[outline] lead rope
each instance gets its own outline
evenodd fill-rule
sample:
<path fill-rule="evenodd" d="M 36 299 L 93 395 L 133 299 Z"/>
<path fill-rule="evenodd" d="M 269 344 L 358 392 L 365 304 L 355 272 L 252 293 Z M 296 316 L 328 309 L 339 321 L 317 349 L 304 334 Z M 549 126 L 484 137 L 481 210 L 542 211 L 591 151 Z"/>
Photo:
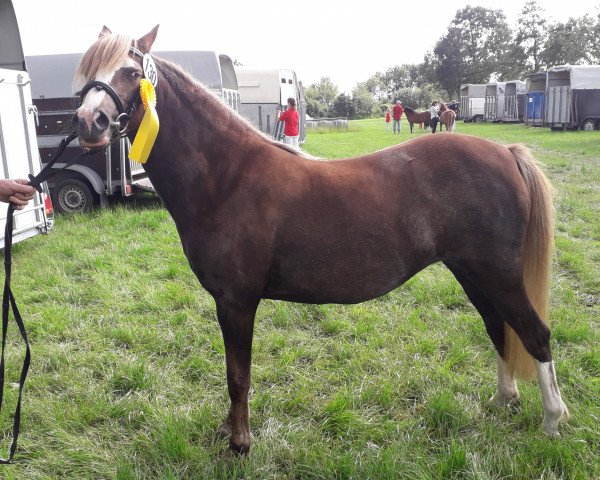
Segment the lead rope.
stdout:
<path fill-rule="evenodd" d="M 5 368 L 5 349 L 10 310 L 11 308 L 25 347 L 25 355 L 19 381 L 18 397 L 13 422 L 13 433 L 8 458 L 0 458 L 0 464 L 6 464 L 11 463 L 17 447 L 17 443 L 20 430 L 22 393 L 31 361 L 30 347 L 25 326 L 13 294 L 11 288 L 12 246 L 15 204 L 10 203 L 8 207 L 5 230 L 4 262 L 5 278 L 2 305 L 2 334 L 0 360 L 0 412 L 1 414 L 4 394 Z M 56 171 L 50 172 L 51 168 L 70 143 L 77 137 L 77 133 L 72 133 L 61 141 L 56 154 L 44 168 L 39 172 L 37 176 L 29 175 L 29 184 L 41 192 L 41 184 Z M 77 157 L 73 164 L 82 157 L 97 152 L 93 151 L 86 151 Z M 68 168 L 72 163 L 63 167 Z"/>

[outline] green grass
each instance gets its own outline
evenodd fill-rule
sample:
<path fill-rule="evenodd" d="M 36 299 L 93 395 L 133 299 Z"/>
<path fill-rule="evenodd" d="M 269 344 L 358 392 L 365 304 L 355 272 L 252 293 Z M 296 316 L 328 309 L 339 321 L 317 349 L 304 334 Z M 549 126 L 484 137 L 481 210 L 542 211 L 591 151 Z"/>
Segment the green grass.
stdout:
<path fill-rule="evenodd" d="M 550 439 L 541 432 L 542 406 L 537 384 L 521 384 L 522 402 L 517 408 L 501 412 L 486 405 L 495 388 L 495 356 L 482 322 L 451 274 L 440 265 L 432 266 L 386 296 L 357 306 L 316 306 L 267 301 L 259 307 L 254 346 L 251 427 L 255 442 L 249 458 L 231 459 L 225 455 L 227 442 L 215 433 L 228 408 L 223 345 L 211 297 L 202 290 L 186 264 L 172 220 L 152 196 L 117 203 L 86 216 L 59 216 L 53 233 L 17 245 L 14 254 L 14 290 L 31 336 L 33 362 L 25 392 L 22 431 L 16 464 L 0 467 L 0 477 L 11 479 L 379 479 L 600 479 L 600 168 L 600 132 L 554 132 L 517 125 L 466 125 L 459 121 L 458 131 L 507 143 L 522 142 L 532 147 L 556 187 L 557 247 L 552 289 L 553 351 L 562 392 L 572 414 L 559 439 Z M 384 120 L 353 121 L 349 132 L 311 135 L 305 149 L 316 155 L 335 159 L 373 151 L 411 138 L 406 124 L 400 137 L 386 132 Z M 9 331 L 7 404 L 0 419 L 6 443 L 17 391 L 9 385 L 16 381 L 22 353 L 14 326 Z"/>

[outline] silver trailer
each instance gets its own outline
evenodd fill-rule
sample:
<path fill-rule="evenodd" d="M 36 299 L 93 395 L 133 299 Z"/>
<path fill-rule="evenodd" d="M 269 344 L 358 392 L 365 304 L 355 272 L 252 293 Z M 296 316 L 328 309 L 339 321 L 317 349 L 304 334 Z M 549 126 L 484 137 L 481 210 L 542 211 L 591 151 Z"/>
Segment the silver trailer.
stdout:
<path fill-rule="evenodd" d="M 502 122 L 519 122 L 523 121 L 525 102 L 526 83 L 519 80 L 515 80 L 511 81 L 507 81 L 506 85 L 504 101 L 504 111 L 502 117 Z"/>
<path fill-rule="evenodd" d="M 463 84 L 460 89 L 460 118 L 467 122 L 482 122 L 484 115 L 484 109 L 486 85 L 484 84 Z"/>
<path fill-rule="evenodd" d="M 506 82 L 489 82 L 486 86 L 484 109 L 484 122 L 501 122 L 504 112 L 505 94 Z"/>
<path fill-rule="evenodd" d="M 293 70 L 285 69 L 277 69 L 267 70 L 243 68 L 236 69 L 241 99 L 241 103 L 239 113 L 256 126 L 259 130 L 280 140 L 282 136 L 282 126 L 278 124 L 277 111 L 285 109 L 288 97 L 296 99 L 299 116 L 299 140 L 302 144 L 306 139 L 306 102 L 304 96 L 304 91 Z"/>
<path fill-rule="evenodd" d="M 545 123 L 553 129 L 576 129 L 591 130 L 598 129 L 600 125 L 600 65 L 567 65 L 550 68 L 547 73 L 546 94 Z"/>
<path fill-rule="evenodd" d="M 143 166 L 128 159 L 130 143 L 125 137 L 120 143 L 105 151 L 82 159 L 68 169 L 52 177 L 49 183 L 57 209 L 63 212 L 85 212 L 98 203 L 105 205 L 109 196 L 119 194 L 123 196 L 131 195 L 135 190 L 154 191 Z M 72 92 L 74 74 L 82 54 L 45 55 L 27 57 L 26 61 L 34 80 L 33 93 L 34 101 L 39 111 L 38 140 L 42 161 L 48 161 L 67 131 L 70 120 L 78 105 L 78 100 Z M 237 87 L 237 80 L 231 59 L 225 55 L 218 55 L 212 51 L 157 51 L 154 55 L 177 63 L 212 91 L 234 110 L 238 112 L 240 96 Z M 63 163 L 56 164 L 56 169 L 66 165 L 77 156 L 79 149 L 75 146 L 65 152 Z"/>
<path fill-rule="evenodd" d="M 21 41 L 15 14 L 10 0 L 0 0 L 0 175 L 4 178 L 28 178 L 29 174 L 37 174 L 42 169 L 36 141 L 35 126 L 36 109 L 32 101 L 30 76 L 26 70 Z M 37 193 L 23 210 L 17 210 L 14 217 L 13 244 L 41 233 L 47 233 L 52 226 L 53 214 L 52 205 L 45 182 L 42 194 Z M 4 234 L 8 205 L 0 202 L 0 248 L 4 248 Z"/>
<path fill-rule="evenodd" d="M 547 72 L 538 72 L 527 77 L 526 85 L 525 104 L 524 123 L 533 126 L 540 126 L 544 124 L 545 120 L 545 104 L 546 94 Z"/>

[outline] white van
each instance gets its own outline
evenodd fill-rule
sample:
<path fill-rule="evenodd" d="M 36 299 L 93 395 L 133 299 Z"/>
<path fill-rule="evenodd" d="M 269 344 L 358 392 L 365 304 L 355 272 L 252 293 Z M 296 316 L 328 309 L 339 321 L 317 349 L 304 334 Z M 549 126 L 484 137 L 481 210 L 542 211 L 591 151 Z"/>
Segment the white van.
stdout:
<path fill-rule="evenodd" d="M 35 175 L 42 169 L 36 138 L 35 124 L 37 111 L 32 102 L 29 76 L 26 70 L 21 42 L 17 23 L 11 0 L 0 0 L 0 175 L 4 178 L 28 178 L 29 173 Z M 46 190 L 43 194 L 36 193 L 34 200 L 30 202 L 26 208 L 15 212 L 13 244 L 17 242 L 41 233 L 47 233 L 52 226 L 53 210 L 50 198 Z M 8 204 L 0 202 L 0 248 L 4 248 L 4 233 Z"/>

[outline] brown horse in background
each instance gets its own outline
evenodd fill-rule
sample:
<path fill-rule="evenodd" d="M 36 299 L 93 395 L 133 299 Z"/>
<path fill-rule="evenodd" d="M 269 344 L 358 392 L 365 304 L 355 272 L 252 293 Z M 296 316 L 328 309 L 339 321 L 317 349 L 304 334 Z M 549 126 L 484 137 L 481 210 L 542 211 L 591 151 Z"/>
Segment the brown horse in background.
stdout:
<path fill-rule="evenodd" d="M 446 127 L 446 131 L 453 132 L 455 127 L 456 115 L 454 111 L 448 108 L 444 102 L 440 102 L 440 110 L 439 108 L 440 122 Z"/>
<path fill-rule="evenodd" d="M 428 128 L 430 123 L 431 118 L 431 114 L 429 111 L 425 111 L 417 112 L 410 108 L 411 107 L 404 106 L 404 112 L 406 116 L 410 126 L 410 132 L 413 133 L 413 126 L 416 122 L 416 124 L 424 124 Z"/>
<path fill-rule="evenodd" d="M 251 440 L 248 405 L 252 342 L 256 309 L 263 298 L 309 303 L 358 303 L 386 294 L 432 263 L 443 262 L 453 273 L 480 314 L 497 352 L 498 384 L 492 403 L 505 406 L 519 397 L 514 375 L 532 375 L 526 364 L 538 374 L 544 411 L 543 429 L 557 436 L 559 419 L 568 413 L 559 393 L 550 348 L 550 332 L 547 326 L 548 285 L 553 233 L 550 185 L 524 146 L 504 146 L 479 138 L 460 135 L 423 136 L 390 148 L 356 158 L 333 161 L 316 161 L 266 137 L 175 64 L 155 57 L 158 72 L 157 101 L 160 130 L 145 168 L 175 223 L 189 264 L 204 288 L 213 296 L 224 340 L 230 408 L 222 428 L 230 435 L 229 447 L 236 452 L 248 452 Z M 90 85 L 72 121 L 84 147 L 104 147 L 121 125 L 114 95 L 95 88 L 103 81 L 126 107 L 134 108 L 142 73 L 142 55 L 149 52 L 157 33 L 157 27 L 137 41 L 105 30 L 83 57 L 76 75 L 77 83 Z M 130 119 L 128 136 L 133 139 L 144 111 L 138 106 Z M 413 124 L 412 111 L 404 109 Z"/>

